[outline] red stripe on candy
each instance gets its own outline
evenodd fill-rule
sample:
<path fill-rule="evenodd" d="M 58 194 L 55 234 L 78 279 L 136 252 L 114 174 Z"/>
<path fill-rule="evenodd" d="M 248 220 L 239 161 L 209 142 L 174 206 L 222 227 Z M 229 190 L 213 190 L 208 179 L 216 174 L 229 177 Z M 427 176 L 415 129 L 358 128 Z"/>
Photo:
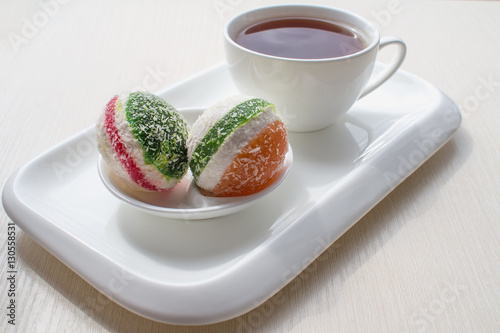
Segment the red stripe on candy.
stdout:
<path fill-rule="evenodd" d="M 123 143 L 116 127 L 115 116 L 115 106 L 119 96 L 116 96 L 110 100 L 106 106 L 104 120 L 105 127 L 107 136 L 111 143 L 113 149 L 117 155 L 122 165 L 133 181 L 140 186 L 148 190 L 155 191 L 160 191 L 155 185 L 150 183 L 145 177 L 145 176 L 135 162 L 132 156 L 128 153 L 124 144 Z"/>

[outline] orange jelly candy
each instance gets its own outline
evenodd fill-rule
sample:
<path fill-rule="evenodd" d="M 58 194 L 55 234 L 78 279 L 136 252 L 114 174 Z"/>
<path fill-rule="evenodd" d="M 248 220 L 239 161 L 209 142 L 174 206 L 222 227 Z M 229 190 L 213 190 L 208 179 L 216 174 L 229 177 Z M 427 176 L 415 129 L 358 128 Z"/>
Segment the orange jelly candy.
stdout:
<path fill-rule="evenodd" d="M 281 120 L 276 120 L 259 132 L 241 151 L 226 169 L 223 174 L 221 179 L 212 192 L 217 196 L 242 196 L 254 194 L 264 189 L 273 183 L 278 172 L 281 168 L 286 154 L 288 150 L 288 143 L 286 127 Z"/>

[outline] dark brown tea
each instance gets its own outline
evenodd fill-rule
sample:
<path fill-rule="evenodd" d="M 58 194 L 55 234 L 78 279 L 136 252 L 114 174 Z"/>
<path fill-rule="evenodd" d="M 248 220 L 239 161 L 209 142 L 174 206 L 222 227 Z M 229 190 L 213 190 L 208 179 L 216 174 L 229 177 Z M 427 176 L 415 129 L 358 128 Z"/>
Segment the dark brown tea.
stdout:
<path fill-rule="evenodd" d="M 317 19 L 305 18 L 284 18 L 261 22 L 242 30 L 236 37 L 236 43 L 248 49 L 265 54 L 280 57 L 300 59 L 319 59 L 340 57 L 355 53 L 365 48 L 365 43 L 360 36 L 351 29 L 347 27 L 330 22 Z"/>

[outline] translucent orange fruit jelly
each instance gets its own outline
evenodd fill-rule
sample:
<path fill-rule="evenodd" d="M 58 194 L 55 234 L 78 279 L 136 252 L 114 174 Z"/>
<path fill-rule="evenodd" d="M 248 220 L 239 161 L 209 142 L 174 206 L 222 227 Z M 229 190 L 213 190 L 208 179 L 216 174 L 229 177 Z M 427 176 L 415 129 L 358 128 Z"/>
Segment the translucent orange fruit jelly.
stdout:
<path fill-rule="evenodd" d="M 212 192 L 217 196 L 242 196 L 254 194 L 264 189 L 273 183 L 277 174 L 281 167 L 288 149 L 288 140 L 286 128 L 284 124 L 281 120 L 276 120 L 270 124 L 261 131 L 246 145 L 226 169 L 221 179 Z"/>

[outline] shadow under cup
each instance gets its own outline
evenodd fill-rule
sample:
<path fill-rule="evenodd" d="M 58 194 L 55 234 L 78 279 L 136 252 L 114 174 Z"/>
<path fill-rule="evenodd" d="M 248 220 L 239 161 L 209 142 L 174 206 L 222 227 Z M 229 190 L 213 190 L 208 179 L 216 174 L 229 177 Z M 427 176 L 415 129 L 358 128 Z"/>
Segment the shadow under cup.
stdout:
<path fill-rule="evenodd" d="M 319 130 L 331 125 L 347 112 L 359 97 L 370 79 L 379 47 L 380 36 L 375 26 L 363 18 L 348 12 L 328 7 L 308 5 L 280 5 L 260 8 L 243 13 L 229 20 L 224 29 L 226 60 L 233 80 L 240 93 L 263 98 L 276 105 L 290 131 L 303 132 Z M 348 28 L 356 33 L 365 43 L 365 48 L 355 53 L 334 58 L 310 59 L 299 59 L 280 57 L 252 51 L 236 43 L 236 37 L 243 30 L 258 23 L 285 18 L 300 18 L 322 20 Z"/>

